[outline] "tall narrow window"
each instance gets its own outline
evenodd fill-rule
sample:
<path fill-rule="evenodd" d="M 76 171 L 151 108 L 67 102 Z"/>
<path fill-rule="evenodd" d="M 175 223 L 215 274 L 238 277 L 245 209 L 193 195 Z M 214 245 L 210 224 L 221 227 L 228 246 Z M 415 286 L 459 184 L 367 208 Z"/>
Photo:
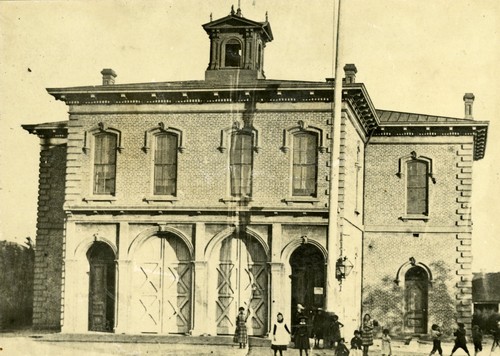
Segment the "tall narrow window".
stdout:
<path fill-rule="evenodd" d="M 116 161 L 117 139 L 116 135 L 108 133 L 99 133 L 94 136 L 95 142 L 94 169 L 94 194 L 99 195 L 101 194 L 106 195 L 115 195 L 116 165 Z"/>
<path fill-rule="evenodd" d="M 177 171 L 177 150 L 178 144 L 176 135 L 168 133 L 166 133 L 155 136 L 154 174 L 154 195 L 176 195 Z"/>
<path fill-rule="evenodd" d="M 407 214 L 411 214 L 428 215 L 428 165 L 426 162 L 418 160 L 412 160 L 407 162 Z"/>
<path fill-rule="evenodd" d="M 316 196 L 317 190 L 317 154 L 318 150 L 317 143 L 317 137 L 315 134 L 306 132 L 301 132 L 294 135 L 293 140 L 293 188 L 293 196 Z"/>
<path fill-rule="evenodd" d="M 231 186 L 231 196 L 251 196 L 252 171 L 253 159 L 253 153 L 252 149 L 253 145 L 253 138 L 251 134 L 247 133 L 237 133 L 232 135 L 231 140 L 230 162 Z"/>
<path fill-rule="evenodd" d="M 226 43 L 225 48 L 225 67 L 240 67 L 241 65 L 241 44 L 236 40 L 231 40 Z"/>

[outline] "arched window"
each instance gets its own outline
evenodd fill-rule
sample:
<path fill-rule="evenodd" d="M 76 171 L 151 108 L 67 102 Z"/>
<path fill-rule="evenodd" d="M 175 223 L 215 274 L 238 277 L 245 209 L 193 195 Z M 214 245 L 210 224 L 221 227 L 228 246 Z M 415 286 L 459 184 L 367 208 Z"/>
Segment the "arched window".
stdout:
<path fill-rule="evenodd" d="M 428 163 L 424 161 L 416 159 L 413 159 L 407 162 L 407 214 L 428 215 L 428 182 L 429 170 Z"/>
<path fill-rule="evenodd" d="M 240 67 L 241 65 L 241 46 L 240 42 L 234 39 L 228 41 L 225 46 L 225 67 Z"/>
<path fill-rule="evenodd" d="M 93 193 L 97 195 L 115 195 L 116 175 L 116 162 L 117 140 L 117 136 L 114 134 L 105 132 L 101 132 L 94 135 L 94 143 L 95 147 L 94 154 L 94 186 Z"/>
<path fill-rule="evenodd" d="M 253 137 L 251 133 L 245 132 L 239 132 L 233 134 L 231 138 L 230 165 L 230 175 L 231 195 L 239 197 L 244 196 L 251 196 L 252 184 L 253 156 Z"/>
<path fill-rule="evenodd" d="M 292 191 L 294 196 L 316 196 L 317 192 L 317 156 L 318 150 L 317 141 L 318 143 L 317 135 L 313 133 L 301 131 L 293 135 L 293 172 Z"/>
<path fill-rule="evenodd" d="M 163 133 L 155 136 L 154 167 L 154 195 L 176 195 L 177 171 L 177 154 L 178 142 L 177 135 L 170 133 Z"/>

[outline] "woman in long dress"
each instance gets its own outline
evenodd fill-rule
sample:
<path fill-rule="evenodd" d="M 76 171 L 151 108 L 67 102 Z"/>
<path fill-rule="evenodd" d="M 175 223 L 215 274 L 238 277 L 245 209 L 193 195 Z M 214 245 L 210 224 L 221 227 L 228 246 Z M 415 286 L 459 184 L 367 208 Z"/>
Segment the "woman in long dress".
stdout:
<path fill-rule="evenodd" d="M 277 352 L 279 351 L 279 355 L 282 356 L 285 349 L 286 351 L 290 340 L 290 331 L 288 327 L 284 321 L 282 313 L 277 313 L 277 321 L 274 325 L 273 330 L 273 337 L 271 347 L 274 351 L 274 356 L 277 356 Z"/>
<path fill-rule="evenodd" d="M 374 327 L 372 319 L 371 321 L 371 317 L 369 314 L 365 314 L 363 318 L 363 321 L 361 329 L 362 331 L 362 336 L 363 354 L 364 356 L 368 355 L 369 346 L 373 345 L 373 329 Z"/>
<path fill-rule="evenodd" d="M 236 340 L 239 344 L 240 349 L 241 348 L 245 348 L 248 341 L 248 338 L 246 322 L 248 318 L 248 313 L 245 313 L 245 308 L 240 306 L 239 311 L 239 312 L 236 318 L 236 325 L 235 342 Z"/>

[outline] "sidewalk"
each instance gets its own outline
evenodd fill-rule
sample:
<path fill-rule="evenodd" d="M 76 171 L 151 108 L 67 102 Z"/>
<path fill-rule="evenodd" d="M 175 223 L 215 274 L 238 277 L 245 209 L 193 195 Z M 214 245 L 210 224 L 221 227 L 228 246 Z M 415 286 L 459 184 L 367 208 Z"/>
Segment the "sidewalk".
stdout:
<path fill-rule="evenodd" d="M 126 335 L 95 333 L 79 334 L 39 333 L 26 331 L 22 333 L 0 333 L 0 356 L 28 356 L 32 355 L 41 356 L 49 355 L 88 356 L 109 356 L 114 355 L 137 356 L 165 355 L 200 356 L 272 356 L 273 352 L 270 348 L 270 340 L 250 337 L 250 347 L 246 349 L 239 349 L 238 345 L 234 344 L 231 336 L 194 336 L 172 335 Z M 427 356 L 432 348 L 432 343 L 419 341 L 414 339 L 407 346 L 403 341 L 395 340 L 392 343 L 393 356 Z M 334 350 L 314 349 L 309 356 L 334 356 Z M 375 339 L 375 344 L 370 349 L 370 356 L 380 355 L 380 340 Z M 492 341 L 488 339 L 483 344 L 483 353 L 477 355 L 488 356 Z M 283 355 L 288 356 L 299 356 L 299 350 L 290 347 Z M 453 343 L 445 342 L 443 346 L 444 355 L 450 355 Z M 473 345 L 468 343 L 469 351 L 474 354 Z M 458 356 L 466 354 L 460 350 L 454 354 Z M 500 355 L 500 348 L 493 355 Z"/>

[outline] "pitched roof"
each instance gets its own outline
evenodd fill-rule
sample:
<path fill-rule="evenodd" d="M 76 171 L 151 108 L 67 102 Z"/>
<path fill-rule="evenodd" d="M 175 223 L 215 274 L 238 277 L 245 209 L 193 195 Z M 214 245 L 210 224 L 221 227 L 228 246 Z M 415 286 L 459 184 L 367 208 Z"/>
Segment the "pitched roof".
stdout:
<path fill-rule="evenodd" d="M 258 22 L 245 18 L 240 13 L 238 16 L 238 12 L 234 13 L 233 10 L 230 15 L 210 22 L 203 25 L 202 26 L 207 33 L 209 33 L 213 30 L 221 30 L 233 28 L 258 28 L 262 30 L 265 35 L 264 39 L 268 42 L 273 41 L 273 36 L 270 24 L 267 20 L 263 22 Z"/>
<path fill-rule="evenodd" d="M 377 109 L 377 113 L 379 117 L 381 123 L 388 124 L 396 124 L 413 123 L 411 124 L 420 123 L 436 123 L 459 124 L 474 124 L 478 121 L 460 118 L 456 118 L 440 116 L 424 114 L 412 113 Z"/>
<path fill-rule="evenodd" d="M 495 273 L 474 273 L 472 283 L 472 298 L 474 303 L 487 302 L 500 303 L 500 271 Z"/>

